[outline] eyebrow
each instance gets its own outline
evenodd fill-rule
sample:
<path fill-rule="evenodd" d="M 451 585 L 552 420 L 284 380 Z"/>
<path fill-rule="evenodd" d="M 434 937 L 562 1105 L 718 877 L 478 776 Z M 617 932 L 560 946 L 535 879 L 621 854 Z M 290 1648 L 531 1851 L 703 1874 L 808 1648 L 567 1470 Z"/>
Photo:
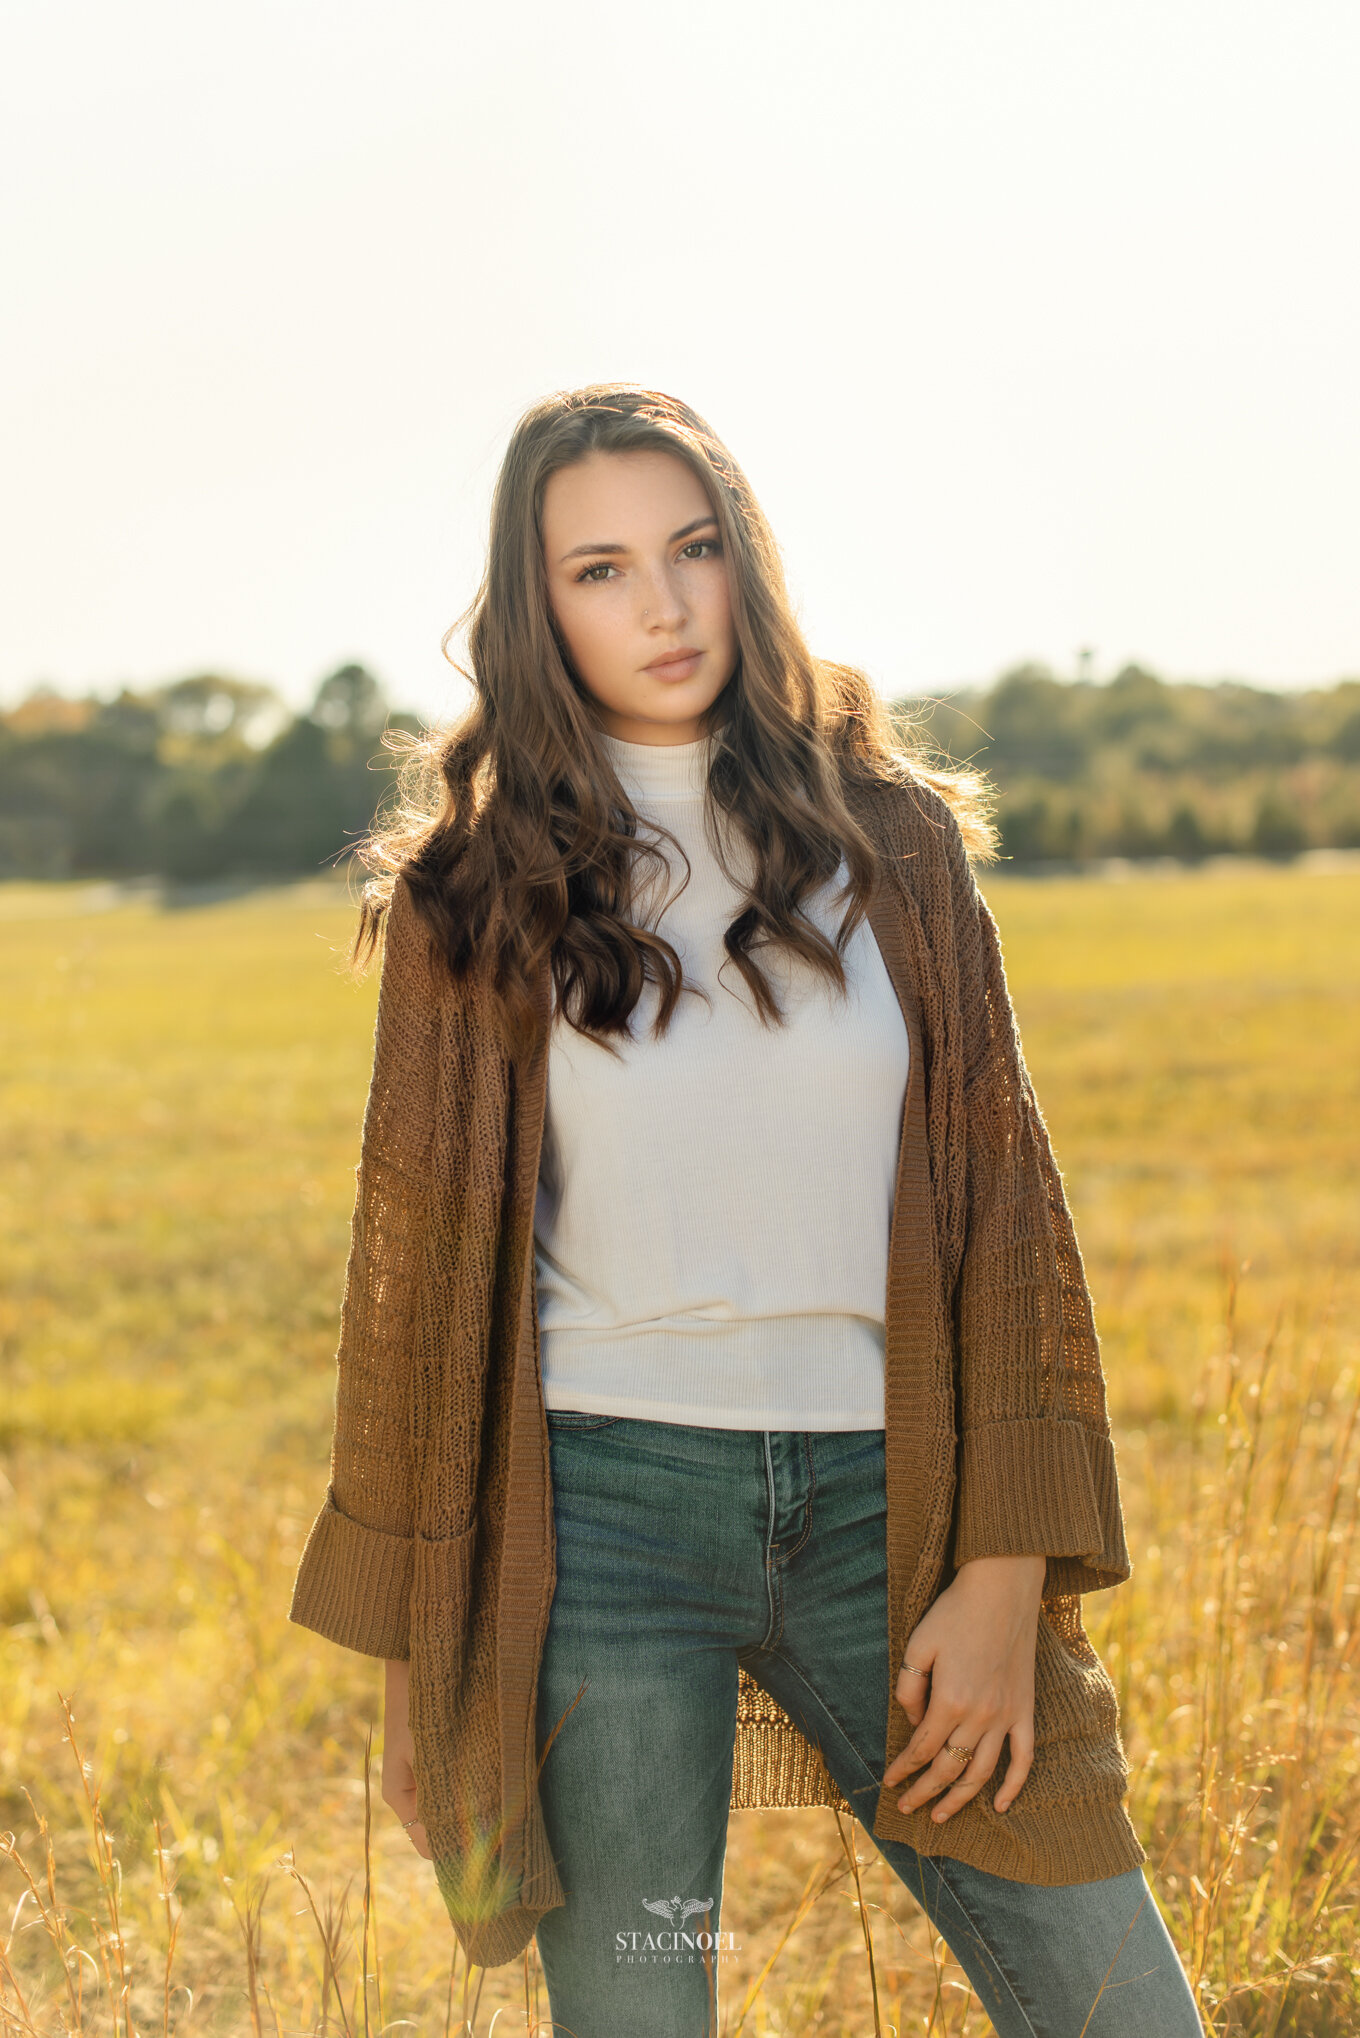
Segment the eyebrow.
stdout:
<path fill-rule="evenodd" d="M 585 543 L 574 548 L 562 556 L 559 563 L 565 563 L 572 559 L 593 554 L 620 554 L 630 550 L 628 546 L 615 542 Z M 671 534 L 667 542 L 673 544 L 709 526 L 716 525 L 717 519 L 713 514 L 701 517 Z"/>

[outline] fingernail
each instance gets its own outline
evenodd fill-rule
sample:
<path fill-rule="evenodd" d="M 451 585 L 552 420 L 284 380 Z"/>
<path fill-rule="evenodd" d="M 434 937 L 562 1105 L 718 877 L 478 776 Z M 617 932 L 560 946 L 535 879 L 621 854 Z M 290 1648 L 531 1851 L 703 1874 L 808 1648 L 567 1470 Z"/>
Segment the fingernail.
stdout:
<path fill-rule="evenodd" d="M 943 1823 L 948 1815 L 942 1811 L 937 1811 L 932 1814 L 933 1821 L 937 1823 Z"/>
<path fill-rule="evenodd" d="M 910 1808 L 906 1796 L 898 1800 L 898 1810 L 905 1812 Z"/>

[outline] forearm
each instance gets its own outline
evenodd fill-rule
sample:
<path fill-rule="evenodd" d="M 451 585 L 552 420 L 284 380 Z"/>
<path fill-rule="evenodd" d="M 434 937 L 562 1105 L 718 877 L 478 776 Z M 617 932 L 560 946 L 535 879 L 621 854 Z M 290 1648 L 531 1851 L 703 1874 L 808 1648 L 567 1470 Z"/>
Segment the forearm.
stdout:
<path fill-rule="evenodd" d="M 967 1578 L 975 1584 L 986 1583 L 989 1588 L 1000 1588 L 1006 1592 L 1022 1596 L 1032 1591 L 1036 1604 L 1041 1594 L 1047 1563 L 1046 1553 L 982 1555 L 969 1560 L 959 1567 L 956 1578 Z"/>
<path fill-rule="evenodd" d="M 394 1812 L 418 1852 L 427 1859 L 431 1856 L 430 1844 L 417 1810 L 417 1788 L 413 1762 L 414 1749 L 409 1720 L 409 1660 L 388 1658 L 384 1664 L 385 1676 L 382 1788 L 383 1800 Z"/>

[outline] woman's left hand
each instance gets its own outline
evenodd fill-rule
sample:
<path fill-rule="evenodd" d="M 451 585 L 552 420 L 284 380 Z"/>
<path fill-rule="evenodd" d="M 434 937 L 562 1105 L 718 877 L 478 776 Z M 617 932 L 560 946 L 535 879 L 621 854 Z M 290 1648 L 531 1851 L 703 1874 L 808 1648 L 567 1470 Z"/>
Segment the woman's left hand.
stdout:
<path fill-rule="evenodd" d="M 916 1731 L 884 1773 L 885 1784 L 896 1784 L 914 1771 L 921 1771 L 899 1801 L 899 1809 L 910 1812 L 947 1790 L 931 1817 L 942 1823 L 974 1796 L 994 1771 L 1008 1735 L 1011 1758 L 994 1802 L 998 1813 L 1007 1810 L 1027 1778 L 1033 1755 L 1034 1673 L 1038 1618 L 1047 1560 L 1037 1555 L 978 1558 L 964 1564 L 910 1635 L 894 1693 Z M 972 1750 L 966 1766 L 948 1751 L 951 1746 Z"/>

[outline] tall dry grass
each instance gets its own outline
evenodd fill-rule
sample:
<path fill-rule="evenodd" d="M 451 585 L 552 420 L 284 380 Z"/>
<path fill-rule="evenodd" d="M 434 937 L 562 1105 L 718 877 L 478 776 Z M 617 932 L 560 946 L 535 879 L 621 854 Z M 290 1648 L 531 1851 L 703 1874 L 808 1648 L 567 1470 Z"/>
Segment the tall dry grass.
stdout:
<path fill-rule="evenodd" d="M 168 915 L 135 904 L 83 914 L 78 893 L 10 894 L 7 939 L 23 988 L 0 1022 L 8 1158 L 0 1214 L 8 1261 L 0 1329 L 0 1750 L 0 2033 L 431 2033 L 523 2030 L 548 2010 L 535 1962 L 465 1973 L 422 1862 L 375 1798 L 378 1669 L 286 1624 L 287 1585 L 324 1470 L 334 1318 L 368 1048 L 372 987 L 356 992 L 336 972 L 346 910 L 293 894 Z M 1356 1632 L 1359 1371 L 1356 1248 L 1358 888 L 1352 879 L 1260 870 L 1231 879 L 1145 877 L 1128 886 L 994 882 L 1027 1048 L 1069 1181 L 1098 1299 L 1136 1567 L 1131 1585 L 1087 1601 L 1088 1622 L 1120 1689 L 1137 1819 L 1163 1903 L 1215 2032 L 1324 2034 L 1360 2031 Z M 961 1975 L 862 1834 L 822 1811 L 733 1815 L 723 1918 L 740 1942 L 721 1976 L 728 2033 L 986 2032 Z"/>

